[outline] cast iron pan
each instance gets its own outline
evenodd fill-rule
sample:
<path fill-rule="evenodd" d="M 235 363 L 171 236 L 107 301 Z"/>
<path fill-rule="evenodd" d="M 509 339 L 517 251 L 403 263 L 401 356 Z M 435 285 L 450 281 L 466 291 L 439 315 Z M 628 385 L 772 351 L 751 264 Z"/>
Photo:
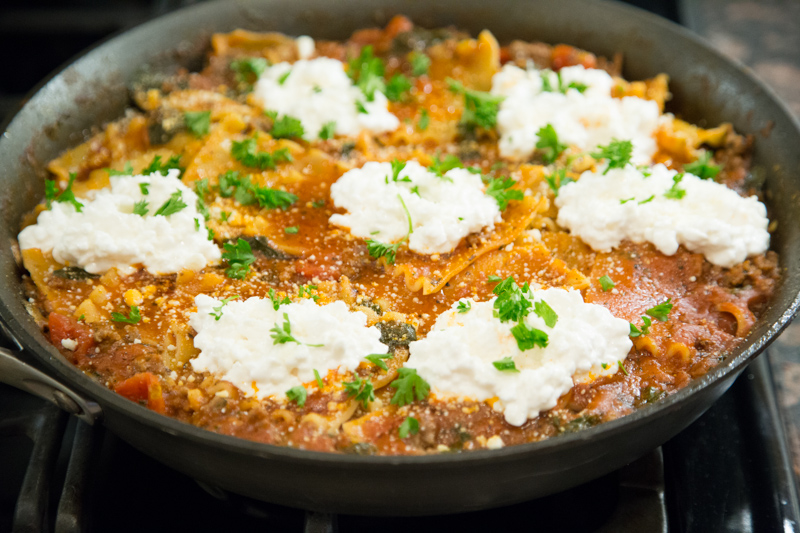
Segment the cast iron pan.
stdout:
<path fill-rule="evenodd" d="M 201 4 L 142 25 L 99 46 L 44 83 L 10 123 L 0 142 L 0 201 L 2 205 L 0 260 L 0 315 L 9 335 L 26 349 L 15 358 L 4 352 L 0 358 L 0 379 L 49 398 L 88 421 L 97 418 L 102 408 L 102 422 L 112 431 L 147 454 L 199 480 L 238 493 L 276 503 L 322 511 L 382 515 L 418 515 L 466 511 L 513 503 L 559 491 L 615 470 L 672 437 L 703 413 L 729 386 L 746 364 L 769 344 L 796 312 L 800 285 L 800 228 L 797 221 L 800 165 L 800 126 L 774 96 L 741 66 L 731 63 L 684 29 L 649 14 L 617 4 L 584 0 L 536 1 L 428 0 L 331 2 L 324 0 L 252 0 Z M 120 117 L 129 103 L 126 87 L 142 69 L 199 68 L 211 33 L 236 29 L 273 30 L 328 39 L 345 39 L 355 29 L 381 24 L 401 12 L 422 26 L 454 25 L 474 33 L 489 27 L 501 43 L 515 38 L 569 43 L 608 57 L 621 50 L 625 55 L 625 77 L 640 80 L 664 71 L 671 76 L 672 111 L 701 126 L 730 121 L 739 132 L 757 134 L 754 174 L 765 179 L 770 218 L 779 222 L 771 244 L 781 257 L 784 281 L 745 343 L 708 374 L 664 400 L 621 419 L 546 441 L 497 450 L 418 457 L 369 457 L 317 453 L 250 442 L 202 430 L 152 412 L 117 395 L 79 372 L 48 343 L 25 310 L 18 269 L 10 249 L 22 216 L 43 197 L 42 164 L 85 139 L 92 126 Z M 63 386 L 58 385 L 18 360 L 27 357 Z"/>

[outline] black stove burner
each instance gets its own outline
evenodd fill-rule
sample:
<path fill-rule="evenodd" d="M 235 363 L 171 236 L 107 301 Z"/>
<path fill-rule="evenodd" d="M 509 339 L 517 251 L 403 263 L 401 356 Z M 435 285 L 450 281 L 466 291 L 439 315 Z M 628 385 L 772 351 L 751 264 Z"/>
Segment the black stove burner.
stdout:
<path fill-rule="evenodd" d="M 199 484 L 144 455 L 101 428 L 93 428 L 68 417 L 49 404 L 2 385 L 0 391 L 0 531 L 113 532 L 234 531 L 264 530 L 275 532 L 381 531 L 387 533 L 459 531 L 509 531 L 524 523 L 541 531 L 684 532 L 796 531 L 799 517 L 797 495 L 766 356 L 759 358 L 703 417 L 667 444 L 617 472 L 556 495 L 501 508 L 463 514 L 428 517 L 366 517 L 315 513 L 264 503 Z"/>

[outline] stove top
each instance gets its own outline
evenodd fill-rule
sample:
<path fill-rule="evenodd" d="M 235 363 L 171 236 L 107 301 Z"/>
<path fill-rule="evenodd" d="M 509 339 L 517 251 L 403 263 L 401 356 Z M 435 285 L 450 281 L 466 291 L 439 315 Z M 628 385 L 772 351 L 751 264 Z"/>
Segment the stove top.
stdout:
<path fill-rule="evenodd" d="M 0 531 L 48 532 L 237 531 L 250 530 L 324 532 L 375 531 L 393 532 L 458 530 L 462 532 L 519 530 L 521 524 L 544 531 L 687 532 L 797 531 L 800 517 L 795 476 L 783 426 L 787 423 L 792 442 L 800 441 L 800 363 L 795 361 L 800 347 L 799 324 L 749 367 L 725 395 L 703 417 L 665 445 L 617 472 L 557 495 L 489 511 L 421 518 L 378 518 L 312 513 L 256 501 L 199 483 L 147 457 L 103 429 L 87 426 L 47 403 L 0 384 Z M 0 6 L 0 42 L 14 52 L 0 57 L 0 67 L 16 75 L 0 77 L 0 121 L 22 102 L 24 94 L 45 75 L 85 47 L 113 33 L 190 3 L 194 0 L 73 0 L 68 7 L 54 0 L 29 0 Z M 784 68 L 772 57 L 759 73 L 768 78 L 773 73 L 779 91 L 783 78 L 800 80 L 798 47 L 785 48 L 771 35 L 779 26 L 795 45 L 800 27 L 800 4 L 771 0 L 764 6 L 742 1 L 714 0 L 675 2 L 667 0 L 628 0 L 634 4 L 676 21 L 682 20 L 739 59 L 753 63 L 766 54 L 784 54 Z M 796 83 L 783 97 L 796 96 Z M 776 377 L 781 400 L 776 399 Z"/>

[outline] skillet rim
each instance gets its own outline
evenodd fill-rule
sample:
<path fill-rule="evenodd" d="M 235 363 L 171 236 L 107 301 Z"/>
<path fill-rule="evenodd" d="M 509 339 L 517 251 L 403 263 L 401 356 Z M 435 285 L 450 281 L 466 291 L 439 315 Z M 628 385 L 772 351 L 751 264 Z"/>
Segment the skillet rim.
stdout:
<path fill-rule="evenodd" d="M 800 288 L 790 304 L 762 335 L 754 338 L 750 334 L 738 348 L 728 354 L 723 362 L 701 377 L 693 380 L 685 387 L 653 404 L 642 407 L 627 415 L 575 433 L 561 435 L 540 441 L 509 446 L 498 450 L 473 450 L 465 453 L 412 456 L 365 456 L 313 451 L 262 443 L 213 432 L 149 410 L 118 395 L 68 362 L 42 335 L 30 335 L 7 305 L 5 294 L 0 295 L 0 319 L 5 322 L 12 337 L 37 361 L 56 374 L 55 378 L 103 406 L 107 405 L 133 420 L 174 436 L 229 452 L 313 464 L 326 463 L 377 468 L 385 466 L 447 466 L 466 462 L 503 461 L 517 460 L 529 455 L 543 454 L 555 446 L 566 449 L 601 436 L 607 438 L 628 431 L 629 427 L 645 419 L 662 417 L 675 406 L 714 383 L 736 375 L 748 363 L 765 349 L 783 331 L 800 309 Z M 724 65 L 735 68 L 743 78 L 741 82 L 762 93 L 785 117 L 800 140 L 800 121 L 765 83 L 758 79 L 748 67 L 726 56 L 693 32 L 675 23 L 635 7 L 607 0 L 595 3 L 624 17 L 637 20 L 643 24 L 657 26 L 690 42 L 693 48 L 712 55 Z M 171 24 L 190 11 L 212 10 L 226 1 L 218 0 L 183 8 L 111 35 L 91 46 L 63 64 L 38 84 L 25 98 L 24 103 L 1 127 L 4 132 L 39 91 L 77 62 L 85 59 L 122 35 L 144 33 L 161 24 Z M 775 293 L 787 288 L 785 276 Z M 781 270 L 786 274 L 786 268 L 781 262 Z M 25 320 L 33 320 L 27 314 Z"/>

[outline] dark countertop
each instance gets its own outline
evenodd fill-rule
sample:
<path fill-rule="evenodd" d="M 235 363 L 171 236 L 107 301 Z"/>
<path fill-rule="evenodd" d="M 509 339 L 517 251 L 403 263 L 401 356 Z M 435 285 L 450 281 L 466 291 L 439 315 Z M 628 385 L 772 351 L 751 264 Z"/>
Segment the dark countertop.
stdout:
<path fill-rule="evenodd" d="M 784 0 L 749 1 L 735 0 L 704 0 L 700 2 L 685 0 L 682 7 L 682 18 L 688 26 L 707 39 L 726 55 L 749 66 L 756 76 L 768 84 L 796 115 L 800 117 L 800 3 Z M 775 377 L 781 409 L 792 451 L 795 475 L 800 479 L 800 319 L 796 319 L 775 342 L 766 354 Z"/>

